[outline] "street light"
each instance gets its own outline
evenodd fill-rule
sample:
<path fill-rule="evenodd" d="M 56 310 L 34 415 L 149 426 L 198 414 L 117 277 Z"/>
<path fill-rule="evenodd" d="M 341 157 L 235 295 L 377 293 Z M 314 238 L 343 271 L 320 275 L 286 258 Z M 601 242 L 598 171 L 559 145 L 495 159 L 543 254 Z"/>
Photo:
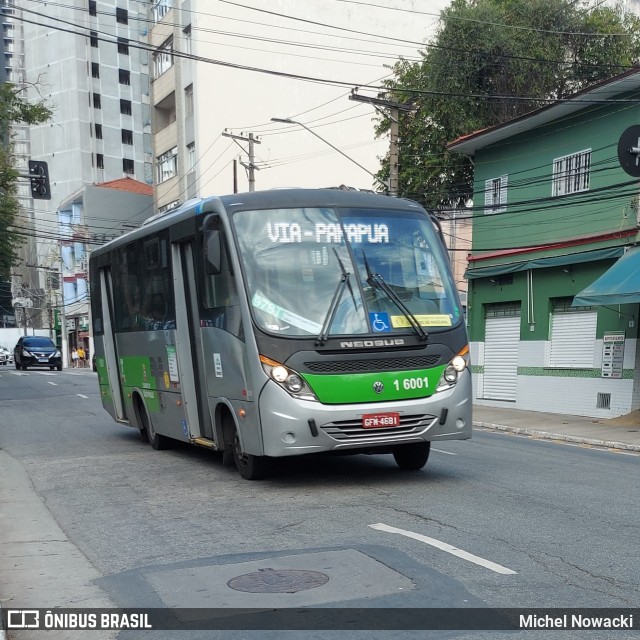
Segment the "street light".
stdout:
<path fill-rule="evenodd" d="M 297 125 L 303 128 L 339 153 L 353 163 L 362 169 L 372 177 L 388 191 L 388 185 L 381 181 L 376 175 L 338 148 L 301 122 L 287 118 L 287 119 L 271 117 L 271 121 L 279 123 L 292 124 Z"/>

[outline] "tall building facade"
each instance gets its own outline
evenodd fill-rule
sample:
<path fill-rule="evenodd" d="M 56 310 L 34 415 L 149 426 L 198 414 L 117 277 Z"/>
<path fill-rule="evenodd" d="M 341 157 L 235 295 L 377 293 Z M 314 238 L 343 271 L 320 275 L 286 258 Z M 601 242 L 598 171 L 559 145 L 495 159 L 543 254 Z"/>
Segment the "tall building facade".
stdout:
<path fill-rule="evenodd" d="M 172 0 L 157 0 L 152 3 L 151 14 L 152 24 L 149 33 L 149 44 L 154 50 L 150 62 L 150 71 L 152 106 L 152 120 L 155 167 L 155 199 L 159 212 L 165 211 L 198 194 L 194 170 L 196 153 L 194 114 L 194 63 L 187 57 L 176 55 L 182 53 L 188 55 L 192 54 L 191 24 L 192 16 L 196 14 L 190 10 L 193 3 L 187 0 L 181 10 L 174 8 Z"/>
<path fill-rule="evenodd" d="M 50 320 L 53 301 L 51 271 L 65 272 L 61 257 L 65 252 L 68 220 L 60 211 L 60 205 L 84 186 L 129 177 L 146 184 L 152 183 L 151 127 L 148 70 L 149 54 L 138 45 L 147 35 L 149 3 L 135 0 L 120 0 L 116 3 L 93 0 L 74 0 L 64 3 L 44 3 L 26 0 L 18 5 L 6 2 L 3 7 L 3 25 L 12 35 L 10 56 L 5 53 L 8 81 L 24 89 L 24 95 L 31 102 L 43 101 L 54 113 L 49 121 L 38 125 L 14 127 L 14 152 L 20 173 L 28 173 L 28 159 L 47 162 L 50 184 L 50 199 L 33 199 L 28 180 L 19 182 L 20 211 L 15 223 L 28 235 L 22 266 L 16 268 L 12 284 L 14 296 L 27 296 L 34 309 L 26 323 L 34 327 L 46 326 Z M 117 235 L 126 229 L 120 224 L 128 217 L 114 208 L 114 214 L 95 227 L 80 230 L 90 240 L 96 234 Z"/>

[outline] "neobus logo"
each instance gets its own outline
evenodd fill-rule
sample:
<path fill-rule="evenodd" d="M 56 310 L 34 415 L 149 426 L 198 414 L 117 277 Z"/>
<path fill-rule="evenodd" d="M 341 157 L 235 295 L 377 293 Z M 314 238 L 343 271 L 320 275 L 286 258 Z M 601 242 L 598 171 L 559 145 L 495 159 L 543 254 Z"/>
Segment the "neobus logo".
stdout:
<path fill-rule="evenodd" d="M 373 347 L 396 346 L 405 344 L 405 340 L 401 338 L 396 338 L 392 339 L 380 339 L 370 340 L 348 341 L 344 341 L 340 342 L 340 348 L 364 348 Z"/>

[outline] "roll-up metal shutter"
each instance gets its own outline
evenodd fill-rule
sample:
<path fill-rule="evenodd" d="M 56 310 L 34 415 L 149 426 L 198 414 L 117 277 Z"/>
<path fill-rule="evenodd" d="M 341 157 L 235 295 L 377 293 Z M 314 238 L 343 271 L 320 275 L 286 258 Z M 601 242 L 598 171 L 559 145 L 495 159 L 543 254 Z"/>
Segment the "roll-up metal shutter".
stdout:
<path fill-rule="evenodd" d="M 520 314 L 508 316 L 492 317 L 486 317 L 484 360 L 484 389 L 483 398 L 488 399 L 516 401 L 517 383 L 518 351 L 520 336 Z"/>
<path fill-rule="evenodd" d="M 551 339 L 549 357 L 549 366 L 565 368 L 592 368 L 594 364 L 595 342 L 596 337 L 597 311 L 579 312 L 570 311 L 566 312 L 554 310 L 551 321 Z"/>

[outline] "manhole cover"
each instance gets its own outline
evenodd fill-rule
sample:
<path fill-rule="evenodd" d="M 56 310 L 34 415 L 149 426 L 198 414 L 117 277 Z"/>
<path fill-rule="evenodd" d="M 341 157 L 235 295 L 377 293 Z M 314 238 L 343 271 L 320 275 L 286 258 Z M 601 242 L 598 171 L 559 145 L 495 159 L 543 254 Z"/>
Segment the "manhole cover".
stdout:
<path fill-rule="evenodd" d="M 304 570 L 277 570 L 266 568 L 253 573 L 245 574 L 232 579 L 226 584 L 231 588 L 238 591 L 253 593 L 293 593 L 321 586 L 328 582 L 329 576 L 320 572 Z"/>

